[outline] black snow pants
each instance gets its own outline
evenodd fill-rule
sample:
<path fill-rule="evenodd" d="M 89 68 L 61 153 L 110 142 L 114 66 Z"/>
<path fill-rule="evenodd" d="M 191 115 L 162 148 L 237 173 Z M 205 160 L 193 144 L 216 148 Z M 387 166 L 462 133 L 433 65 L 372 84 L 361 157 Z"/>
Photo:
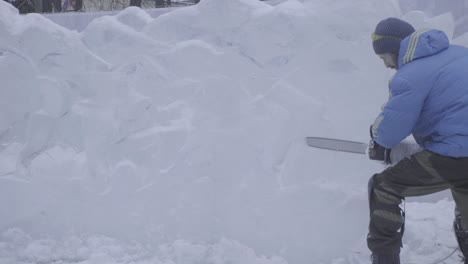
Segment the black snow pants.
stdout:
<path fill-rule="evenodd" d="M 369 182 L 369 195 L 370 217 L 369 231 L 367 241 L 369 249 L 375 254 L 399 254 L 402 243 L 402 239 L 404 228 L 404 212 L 400 206 L 406 197 L 420 196 L 430 194 L 448 189 L 450 189 L 457 207 L 461 215 L 463 229 L 468 231 L 468 158 L 453 158 L 441 155 L 425 150 L 424 150 L 404 159 L 380 173 L 373 175 Z"/>

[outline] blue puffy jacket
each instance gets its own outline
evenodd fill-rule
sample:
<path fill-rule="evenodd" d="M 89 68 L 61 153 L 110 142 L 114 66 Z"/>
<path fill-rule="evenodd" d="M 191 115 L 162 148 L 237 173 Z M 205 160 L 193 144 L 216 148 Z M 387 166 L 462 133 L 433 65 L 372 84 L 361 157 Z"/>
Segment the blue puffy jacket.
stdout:
<path fill-rule="evenodd" d="M 423 148 L 442 155 L 453 157 L 468 157 L 468 48 L 449 44 L 448 37 L 440 30 L 419 30 L 401 41 L 399 60 L 399 69 L 390 83 L 390 97 L 382 112 L 377 118 L 372 127 L 372 133 L 375 141 L 386 148 L 392 148 L 409 135 L 412 134 L 419 145 Z"/>

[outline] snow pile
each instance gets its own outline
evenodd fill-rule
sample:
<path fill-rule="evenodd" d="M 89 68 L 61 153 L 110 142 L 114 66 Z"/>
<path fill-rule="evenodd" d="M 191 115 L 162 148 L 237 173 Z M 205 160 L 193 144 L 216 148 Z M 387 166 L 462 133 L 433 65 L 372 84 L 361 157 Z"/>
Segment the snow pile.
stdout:
<path fill-rule="evenodd" d="M 367 258 L 365 239 L 367 225 L 367 179 L 382 168 L 379 163 L 371 163 L 364 156 L 315 150 L 304 145 L 304 137 L 311 135 L 336 137 L 365 141 L 368 137 L 368 127 L 387 96 L 385 84 L 390 77 L 372 51 L 369 35 L 381 17 L 400 15 L 394 1 L 288 1 L 272 6 L 256 0 L 204 0 L 198 5 L 176 10 L 154 19 L 139 9 L 130 7 L 117 15 L 97 18 L 81 33 L 67 30 L 38 15 L 20 16 L 4 2 L 0 2 L 0 77 L 3 81 L 0 100 L 0 230 L 0 260 L 20 262 L 139 263 L 329 263 L 334 259 L 348 260 L 352 251 L 362 251 Z M 360 18 L 350 23 L 348 17 Z"/>
<path fill-rule="evenodd" d="M 450 40 L 451 38 L 452 40 L 455 26 L 455 21 L 452 14 L 450 13 L 441 14 L 441 15 L 433 17 L 429 17 L 428 15 L 423 12 L 419 11 L 415 11 L 407 13 L 402 18 L 407 21 L 411 24 L 416 28 L 420 29 L 421 28 L 433 28 L 438 29 L 444 31 L 447 35 Z"/>
<path fill-rule="evenodd" d="M 179 239 L 170 244 L 163 244 L 154 249 L 135 242 L 127 243 L 103 236 L 71 236 L 63 240 L 46 239 L 34 240 L 22 231 L 18 229 L 12 229 L 2 233 L 2 242 L 0 242 L 0 262 L 4 264 L 43 263 L 75 263 L 86 264 L 99 263 L 103 264 L 122 263 L 161 264 L 178 263 L 182 264 L 197 263 L 207 263 L 220 264 L 224 263 L 241 264 L 285 264 L 284 260 L 276 257 L 270 258 L 258 256 L 250 249 L 236 242 L 223 239 L 218 243 L 209 245 L 205 244 L 193 244 Z"/>
<path fill-rule="evenodd" d="M 461 45 L 467 47 L 468 47 L 468 33 L 466 33 L 458 37 L 454 40 L 454 44 Z"/>
<path fill-rule="evenodd" d="M 67 29 L 74 30 L 81 32 L 83 30 L 88 26 L 90 22 L 99 17 L 109 15 L 116 15 L 123 10 L 119 10 L 117 11 L 97 11 L 95 12 L 89 11 L 77 13 L 75 12 L 71 12 L 53 13 L 41 14 L 45 17 L 62 26 L 66 27 Z M 176 8 L 168 7 L 170 8 L 159 8 L 145 9 L 144 13 L 146 13 L 152 17 L 156 17 L 163 14 L 171 11 Z M 135 8 L 137 7 L 129 7 L 129 9 Z"/>

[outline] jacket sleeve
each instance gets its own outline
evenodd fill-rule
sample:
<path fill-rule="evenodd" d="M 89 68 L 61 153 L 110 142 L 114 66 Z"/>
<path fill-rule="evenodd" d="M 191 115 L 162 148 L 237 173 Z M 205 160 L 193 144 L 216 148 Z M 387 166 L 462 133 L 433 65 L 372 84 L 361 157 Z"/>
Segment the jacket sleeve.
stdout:
<path fill-rule="evenodd" d="M 417 90 L 406 79 L 395 77 L 390 84 L 390 95 L 389 100 L 377 118 L 372 126 L 372 131 L 371 131 L 373 138 L 377 143 L 386 148 L 391 148 L 395 146 L 412 133 L 415 126 L 419 118 L 427 94 L 423 91 Z"/>

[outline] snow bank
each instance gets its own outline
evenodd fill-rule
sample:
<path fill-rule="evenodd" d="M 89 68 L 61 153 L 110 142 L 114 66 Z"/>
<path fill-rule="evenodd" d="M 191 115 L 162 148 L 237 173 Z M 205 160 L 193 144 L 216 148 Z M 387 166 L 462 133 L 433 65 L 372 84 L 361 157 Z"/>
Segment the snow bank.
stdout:
<path fill-rule="evenodd" d="M 368 139 L 368 126 L 387 97 L 385 84 L 390 77 L 372 51 L 369 35 L 381 17 L 400 15 L 394 1 L 288 1 L 272 6 L 256 0 L 204 0 L 198 5 L 176 10 L 154 19 L 138 9 L 130 7 L 117 15 L 97 18 L 80 33 L 63 28 L 38 15 L 19 16 L 7 3 L 0 2 L 0 77 L 3 81 L 0 100 L 0 230 L 5 234 L 0 240 L 0 257 L 14 263 L 33 260 L 50 261 L 56 256 L 68 258 L 67 262 L 184 263 L 328 263 L 359 249 L 367 256 L 364 242 L 367 228 L 367 179 L 382 168 L 379 163 L 370 163 L 364 156 L 315 150 L 304 145 L 304 137 L 311 135 L 336 137 L 364 141 Z M 166 248 L 169 252 L 152 253 L 154 248 Z M 351 23 L 347 17 L 359 18 Z"/>
<path fill-rule="evenodd" d="M 451 13 L 447 13 L 437 16 L 433 17 L 429 17 L 428 15 L 423 12 L 419 11 L 413 11 L 404 15 L 403 18 L 404 19 L 413 25 L 413 27 L 420 29 L 423 28 L 433 28 L 438 29 L 444 31 L 447 35 L 449 39 L 452 39 L 455 28 L 455 21 Z"/>
<path fill-rule="evenodd" d="M 198 263 L 207 263 L 220 264 L 224 263 L 241 264 L 285 264 L 284 260 L 276 257 L 270 258 L 263 256 L 258 256 L 250 249 L 234 241 L 223 239 L 214 244 L 192 243 L 182 240 L 177 240 L 170 244 L 161 244 L 155 249 L 135 242 L 127 243 L 103 236 L 71 236 L 61 240 L 48 239 L 34 240 L 22 231 L 18 229 L 11 229 L 4 232 L 0 244 L 0 261 L 4 264 L 47 263 L 77 263 L 86 264 L 99 263 L 103 264 L 120 263 L 154 264 L 175 263 L 183 264 Z"/>
<path fill-rule="evenodd" d="M 80 32 L 84 30 L 89 24 L 89 23 L 98 18 L 104 16 L 117 15 L 121 15 L 126 13 L 128 11 L 120 11 L 109 11 L 87 12 L 75 12 L 55 13 L 43 14 L 43 16 L 60 25 L 70 30 L 74 30 Z M 144 12 L 148 16 L 154 18 L 171 11 L 176 8 L 155 8 L 142 10 L 139 12 Z M 136 9 L 136 7 L 130 7 L 126 10 Z M 139 23 L 138 21 L 134 21 L 134 23 Z"/>
<path fill-rule="evenodd" d="M 465 46 L 468 47 L 468 33 L 466 33 L 460 36 L 455 39 L 454 39 L 453 43 L 459 45 Z"/>

